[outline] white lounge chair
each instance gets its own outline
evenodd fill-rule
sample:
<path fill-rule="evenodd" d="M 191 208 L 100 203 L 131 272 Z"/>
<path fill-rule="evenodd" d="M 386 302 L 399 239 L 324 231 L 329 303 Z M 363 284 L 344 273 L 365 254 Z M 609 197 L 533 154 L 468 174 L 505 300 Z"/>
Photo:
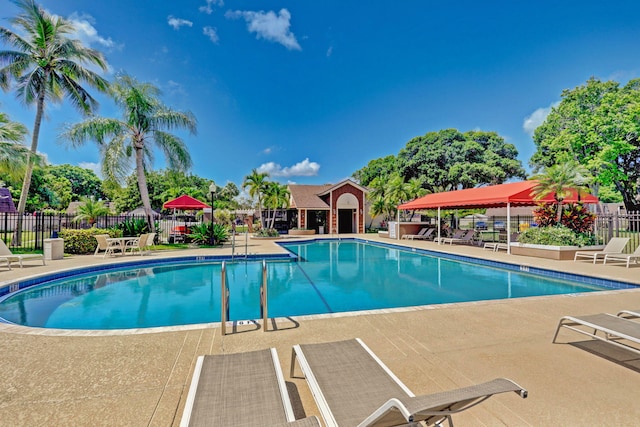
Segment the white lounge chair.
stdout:
<path fill-rule="evenodd" d="M 275 348 L 270 349 L 240 353 L 200 356 L 198 357 L 180 425 L 181 427 L 194 426 L 252 427 L 261 426 L 320 427 L 319 420 L 314 416 L 299 420 L 295 418 Z"/>
<path fill-rule="evenodd" d="M 421 236 L 425 234 L 428 230 L 427 226 L 423 228 L 422 229 L 421 228 L 417 234 L 405 234 L 400 238 L 403 239 L 412 239 L 416 237 L 417 236 Z"/>
<path fill-rule="evenodd" d="M 508 252 L 508 243 L 505 241 L 500 241 L 496 242 L 488 242 L 484 243 L 484 245 L 483 249 L 489 249 L 496 252 L 500 250 L 507 250 Z M 517 242 L 518 237 L 520 233 L 512 233 L 510 238 L 510 242 Z"/>
<path fill-rule="evenodd" d="M 560 319 L 552 342 L 556 342 L 559 332 L 562 327 L 566 328 L 600 341 L 640 354 L 640 349 L 629 344 L 640 345 L 640 323 L 635 321 L 605 313 L 582 316 L 565 316 Z M 631 313 L 628 311 L 624 311 L 618 314 Z M 597 335 L 599 331 L 602 335 Z"/>
<path fill-rule="evenodd" d="M 458 229 L 453 232 L 453 235 L 449 236 L 442 236 L 438 238 L 437 236 L 434 240 L 434 241 L 438 243 L 442 243 L 446 240 L 453 239 L 458 239 L 464 236 L 465 232 L 464 230 Z"/>
<path fill-rule="evenodd" d="M 469 244 L 473 243 L 473 241 L 475 234 L 475 229 L 471 229 L 466 231 L 459 237 L 446 237 L 440 239 L 440 243 L 444 244 L 449 243 L 451 246 L 453 243 L 460 244 Z"/>
<path fill-rule="evenodd" d="M 495 394 L 512 391 L 524 398 L 527 397 L 527 391 L 508 379 L 499 378 L 489 382 L 455 390 L 416 397 L 361 340 L 356 338 L 351 340 L 326 343 L 297 345 L 293 347 L 291 372 L 293 378 L 296 359 L 308 383 L 314 398 L 327 427 L 348 426 L 393 426 L 406 425 L 417 426 L 419 422 L 424 421 L 428 424 L 440 423 L 446 420 L 452 425 L 451 416 L 478 404 Z"/>
<path fill-rule="evenodd" d="M 604 258 L 608 254 L 622 254 L 623 251 L 629 240 L 629 238 L 615 237 L 610 240 L 602 251 L 576 251 L 574 258 L 574 262 L 578 260 L 578 258 L 585 258 L 592 259 L 594 264 L 595 264 L 600 257 Z"/>
<path fill-rule="evenodd" d="M 636 263 L 640 262 L 640 244 L 633 253 L 629 254 L 618 253 L 618 254 L 609 253 L 605 255 L 604 260 L 604 265 L 609 261 L 615 261 L 626 262 L 626 267 L 629 268 L 632 260 Z"/>
<path fill-rule="evenodd" d="M 13 254 L 2 239 L 0 239 L 0 260 L 5 260 L 10 270 L 11 268 L 11 262 L 19 262 L 20 268 L 23 268 L 23 261 L 30 260 L 42 260 L 43 265 L 46 265 L 45 260 L 43 254 Z"/>

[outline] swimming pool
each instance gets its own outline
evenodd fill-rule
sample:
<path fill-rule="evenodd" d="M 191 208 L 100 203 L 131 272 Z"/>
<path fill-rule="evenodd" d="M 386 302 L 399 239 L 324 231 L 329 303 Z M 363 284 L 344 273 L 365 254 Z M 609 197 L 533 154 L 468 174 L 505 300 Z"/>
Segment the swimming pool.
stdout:
<path fill-rule="evenodd" d="M 358 240 L 320 240 L 307 242 L 282 244 L 296 257 L 268 262 L 269 317 L 281 317 L 346 312 L 447 303 L 597 291 L 610 288 L 543 276 L 504 265 L 500 268 L 465 259 L 449 259 L 391 245 L 373 244 Z M 199 258 L 188 262 L 140 262 L 136 268 L 117 268 L 54 280 L 8 295 L 0 304 L 0 317 L 9 322 L 27 326 L 69 329 L 122 329 L 220 322 L 220 281 L 221 263 Z M 259 292 L 262 271 L 260 260 L 227 263 L 227 275 L 230 291 L 230 320 L 256 319 L 260 317 Z"/>

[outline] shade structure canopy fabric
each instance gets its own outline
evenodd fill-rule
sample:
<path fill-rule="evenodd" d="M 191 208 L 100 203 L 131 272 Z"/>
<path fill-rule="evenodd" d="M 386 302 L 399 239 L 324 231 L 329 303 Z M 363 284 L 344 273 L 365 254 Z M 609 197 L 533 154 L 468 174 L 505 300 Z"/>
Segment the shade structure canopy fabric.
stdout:
<path fill-rule="evenodd" d="M 534 180 L 526 181 L 453 191 L 430 194 L 398 206 L 399 210 L 435 209 L 439 208 L 452 209 L 498 207 L 515 206 L 533 206 L 543 203 L 556 203 L 554 193 L 550 194 L 538 200 L 532 193 L 538 182 Z M 578 198 L 578 192 L 574 190 L 571 196 L 563 198 L 563 203 L 574 203 L 578 202 L 594 204 L 599 202 L 596 196 L 588 194 L 581 194 Z"/>
<path fill-rule="evenodd" d="M 164 203 L 162 208 L 168 209 L 191 210 L 198 210 L 206 208 L 210 208 L 210 206 L 190 196 L 186 195 L 182 195 L 182 196 Z"/>

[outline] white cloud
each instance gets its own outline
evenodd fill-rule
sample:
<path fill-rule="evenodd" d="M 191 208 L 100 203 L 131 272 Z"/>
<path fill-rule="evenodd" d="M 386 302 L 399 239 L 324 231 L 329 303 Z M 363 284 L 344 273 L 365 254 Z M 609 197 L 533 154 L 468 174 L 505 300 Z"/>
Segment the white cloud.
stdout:
<path fill-rule="evenodd" d="M 184 19 L 178 18 L 172 17 L 174 16 L 169 15 L 167 19 L 168 24 L 176 30 L 178 30 L 183 26 L 193 27 L 193 22 Z"/>
<path fill-rule="evenodd" d="M 187 95 L 187 93 L 184 88 L 181 84 L 172 80 L 169 80 L 166 85 L 167 90 L 169 94 L 174 95 Z"/>
<path fill-rule="evenodd" d="M 316 176 L 320 168 L 319 164 L 315 162 L 310 162 L 308 158 L 290 167 L 281 168 L 282 166 L 273 162 L 269 162 L 262 165 L 256 169 L 260 173 L 266 173 L 270 176 L 277 177 L 307 176 Z"/>
<path fill-rule="evenodd" d="M 79 40 L 85 45 L 90 46 L 97 44 L 107 48 L 120 48 L 123 46 L 119 46 L 110 38 L 106 38 L 98 34 L 98 32 L 94 26 L 95 20 L 92 16 L 85 14 L 79 14 L 75 12 L 69 16 L 68 21 L 70 21 L 76 29 L 75 38 Z"/>
<path fill-rule="evenodd" d="M 256 38 L 263 39 L 281 44 L 290 50 L 302 50 L 297 41 L 295 36 L 290 30 L 290 23 L 291 15 L 287 9 L 281 9 L 278 15 L 272 11 L 267 12 L 261 11 L 257 12 L 253 11 L 230 11 L 226 12 L 225 17 L 231 19 L 244 18 L 247 23 L 247 28 L 249 32 L 256 33 Z"/>
<path fill-rule="evenodd" d="M 535 129 L 541 125 L 544 122 L 551 111 L 551 109 L 560 103 L 556 102 L 548 107 L 542 107 L 537 109 L 530 115 L 526 117 L 523 122 L 523 130 L 531 136 L 533 136 Z"/>
<path fill-rule="evenodd" d="M 206 0 L 206 4 L 203 6 L 199 6 L 199 11 L 200 11 L 207 14 L 211 14 L 213 11 L 213 6 L 217 6 L 221 7 L 225 5 L 223 0 Z"/>
<path fill-rule="evenodd" d="M 262 152 L 262 154 L 268 154 L 272 153 L 273 149 L 272 147 L 269 147 L 265 148 Z"/>
<path fill-rule="evenodd" d="M 77 165 L 82 168 L 91 170 L 99 177 L 101 177 L 101 167 L 99 163 L 89 162 L 81 162 Z"/>
<path fill-rule="evenodd" d="M 212 43 L 217 44 L 219 40 L 218 33 L 217 35 L 217 30 L 214 28 L 209 26 L 205 26 L 203 29 L 203 34 L 205 34 L 210 40 Z"/>
<path fill-rule="evenodd" d="M 332 55 L 333 47 L 334 46 L 330 46 L 327 51 L 326 54 L 327 57 L 330 57 Z"/>

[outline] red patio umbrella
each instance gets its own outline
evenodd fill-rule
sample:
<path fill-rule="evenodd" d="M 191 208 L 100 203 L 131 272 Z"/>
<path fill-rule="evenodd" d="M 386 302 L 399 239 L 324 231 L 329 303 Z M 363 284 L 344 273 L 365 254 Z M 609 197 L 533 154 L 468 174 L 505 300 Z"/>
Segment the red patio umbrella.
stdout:
<path fill-rule="evenodd" d="M 191 210 L 198 210 L 206 208 L 210 208 L 210 206 L 190 196 L 186 195 L 182 195 L 182 196 L 164 203 L 162 208 L 168 209 Z"/>

